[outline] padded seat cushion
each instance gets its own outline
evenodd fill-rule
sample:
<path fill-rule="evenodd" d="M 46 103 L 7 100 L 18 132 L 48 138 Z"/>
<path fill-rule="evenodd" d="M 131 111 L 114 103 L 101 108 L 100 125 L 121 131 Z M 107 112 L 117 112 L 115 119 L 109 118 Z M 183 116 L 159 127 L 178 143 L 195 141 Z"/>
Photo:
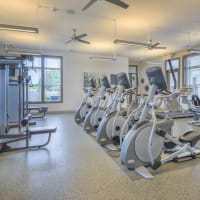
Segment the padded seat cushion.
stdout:
<path fill-rule="evenodd" d="M 41 112 L 47 112 L 48 108 L 49 107 L 40 107 L 37 109 Z"/>
<path fill-rule="evenodd" d="M 28 107 L 29 110 L 48 110 L 48 106 L 43 106 L 39 107 L 33 106 Z"/>
<path fill-rule="evenodd" d="M 32 129 L 32 126 L 29 130 L 29 132 L 31 135 L 36 134 L 41 134 L 52 133 L 56 132 L 57 128 L 57 127 L 50 126 L 47 126 L 43 127 L 33 127 Z"/>

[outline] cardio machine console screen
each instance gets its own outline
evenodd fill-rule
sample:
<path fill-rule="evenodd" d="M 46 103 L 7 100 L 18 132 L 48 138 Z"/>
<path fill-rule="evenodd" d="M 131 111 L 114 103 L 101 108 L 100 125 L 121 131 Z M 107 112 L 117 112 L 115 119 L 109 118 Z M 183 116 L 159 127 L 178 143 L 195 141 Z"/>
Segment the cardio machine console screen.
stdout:
<path fill-rule="evenodd" d="M 165 79 L 163 75 L 162 70 L 160 67 L 153 67 L 148 69 L 147 68 L 146 72 L 149 82 L 151 85 L 154 84 L 159 88 L 157 89 L 166 90 L 167 90 L 167 87 Z"/>
<path fill-rule="evenodd" d="M 119 73 L 117 76 L 117 80 L 118 84 L 124 86 L 125 89 L 129 89 L 130 87 L 130 86 L 126 73 Z"/>
<path fill-rule="evenodd" d="M 96 88 L 96 85 L 94 79 L 90 78 L 89 77 L 88 81 L 90 85 L 90 87 L 95 88 Z"/>
<path fill-rule="evenodd" d="M 117 74 L 110 74 L 111 85 L 117 85 Z"/>
<path fill-rule="evenodd" d="M 101 76 L 100 79 L 102 83 L 102 85 L 106 88 L 110 88 L 111 87 L 109 82 L 107 76 Z"/>

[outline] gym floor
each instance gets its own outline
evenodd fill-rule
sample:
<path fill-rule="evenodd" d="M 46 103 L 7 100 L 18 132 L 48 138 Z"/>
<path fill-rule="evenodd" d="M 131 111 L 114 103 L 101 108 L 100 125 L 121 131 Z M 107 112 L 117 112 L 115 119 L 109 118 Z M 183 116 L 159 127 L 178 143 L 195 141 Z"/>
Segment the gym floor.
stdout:
<path fill-rule="evenodd" d="M 95 141 L 93 137 L 84 133 L 82 127 L 76 124 L 72 114 L 60 114 L 58 115 L 49 115 L 44 119 L 39 120 L 38 124 L 48 125 L 49 124 L 58 126 L 57 133 L 53 134 L 51 143 L 45 149 L 28 151 L 24 151 L 4 153 L 0 155 L 0 200 L 90 200 L 155 200 L 170 200 L 174 199 L 179 200 L 199 200 L 200 192 L 199 188 L 200 178 L 200 158 L 186 162 L 178 163 L 169 163 L 162 166 L 157 171 L 151 171 L 156 178 L 147 181 L 133 172 L 135 171 L 129 171 L 121 165 L 118 158 L 109 156 L 105 149 L 99 146 Z M 182 119 L 178 121 L 178 127 L 184 130 L 192 128 L 185 123 L 187 119 Z M 42 136 L 38 136 L 37 141 L 43 140 Z"/>

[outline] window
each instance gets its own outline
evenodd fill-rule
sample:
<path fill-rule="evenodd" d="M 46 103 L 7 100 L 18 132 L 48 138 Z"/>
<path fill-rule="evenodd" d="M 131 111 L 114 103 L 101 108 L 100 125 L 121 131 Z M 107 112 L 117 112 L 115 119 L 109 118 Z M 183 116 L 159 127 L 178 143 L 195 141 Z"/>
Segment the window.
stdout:
<path fill-rule="evenodd" d="M 200 74 L 200 55 L 195 54 L 192 55 L 186 56 L 184 59 L 184 85 L 185 87 L 189 87 L 193 89 L 192 94 L 198 94 L 196 95 L 200 96 L 200 78 L 199 80 Z"/>
<path fill-rule="evenodd" d="M 175 83 L 173 78 L 172 73 L 170 69 L 169 62 L 165 61 L 165 65 L 166 77 L 168 87 L 170 91 L 174 91 L 174 85 Z M 176 88 L 180 87 L 179 86 L 179 74 L 180 62 L 179 58 L 175 58 L 177 59 L 172 59 L 171 62 L 173 69 L 176 81 L 176 85 L 177 83 Z"/>
<path fill-rule="evenodd" d="M 129 65 L 129 78 L 131 86 L 132 87 L 138 89 L 138 75 L 137 66 L 133 65 Z"/>
<path fill-rule="evenodd" d="M 28 75 L 30 79 L 28 90 L 28 98 L 29 102 L 34 103 L 43 103 L 58 102 L 62 102 L 62 57 L 48 56 L 33 56 L 32 59 L 33 60 L 27 59 L 25 65 L 27 66 L 28 70 Z"/>

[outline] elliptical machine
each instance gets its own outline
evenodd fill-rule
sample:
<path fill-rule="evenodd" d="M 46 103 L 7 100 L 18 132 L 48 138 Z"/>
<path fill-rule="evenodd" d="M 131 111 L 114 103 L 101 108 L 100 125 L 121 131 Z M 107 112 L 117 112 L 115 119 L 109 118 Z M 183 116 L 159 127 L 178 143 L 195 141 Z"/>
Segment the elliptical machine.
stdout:
<path fill-rule="evenodd" d="M 113 143 L 112 139 L 112 131 L 113 127 L 114 117 L 117 113 L 117 106 L 119 106 L 119 104 L 124 102 L 124 95 L 125 95 L 129 94 L 132 90 L 132 87 L 130 90 L 130 85 L 128 81 L 128 79 L 126 73 L 119 73 L 117 76 L 118 88 L 118 92 L 114 99 L 113 99 L 111 111 L 106 114 L 101 122 L 98 127 L 97 132 L 96 138 L 98 143 L 102 145 L 105 145 Z M 119 116 L 118 121 L 118 125 L 116 128 L 117 133 L 118 133 L 117 137 L 115 137 L 119 142 L 119 138 L 120 128 L 124 122 L 124 121 L 123 117 Z"/>
<path fill-rule="evenodd" d="M 152 174 L 148 170 L 146 167 L 150 167 L 154 169 L 158 168 L 163 164 L 170 161 L 188 156 L 195 158 L 196 154 L 200 154 L 200 150 L 198 146 L 198 142 L 200 141 L 200 133 L 192 131 L 186 133 L 181 137 L 173 137 L 171 133 L 173 124 L 173 119 L 167 120 L 157 121 L 155 111 L 157 106 L 154 100 L 154 95 L 159 91 L 166 90 L 167 88 L 162 71 L 160 67 L 152 67 L 146 71 L 149 81 L 152 86 L 150 91 L 142 113 L 138 122 L 133 126 L 125 137 L 124 141 L 121 147 L 121 151 L 120 156 L 122 163 L 129 169 L 134 169 L 137 173 L 146 178 L 153 178 Z M 148 111 L 151 111 L 152 115 L 152 121 L 146 121 Z M 169 152 L 161 159 L 161 154 L 165 151 Z"/>
<path fill-rule="evenodd" d="M 89 111 L 91 107 L 91 104 L 89 102 L 89 98 L 92 98 L 93 97 L 96 90 L 96 85 L 93 79 L 91 78 L 89 79 L 88 80 L 88 81 L 90 85 L 90 87 L 86 88 L 84 88 L 84 93 L 85 91 L 86 95 L 81 104 L 77 109 L 74 116 L 75 122 L 78 124 L 82 123 L 84 121 L 85 117 Z"/>
<path fill-rule="evenodd" d="M 105 110 L 106 105 L 110 96 L 113 92 L 113 89 L 112 89 L 108 80 L 107 76 L 101 76 L 100 78 L 102 85 L 102 86 L 99 92 L 96 97 L 96 99 L 91 107 L 84 120 L 83 127 L 85 132 L 90 133 L 94 131 L 98 128 L 99 124 L 104 116 Z M 108 94 L 106 97 L 106 93 Z"/>

